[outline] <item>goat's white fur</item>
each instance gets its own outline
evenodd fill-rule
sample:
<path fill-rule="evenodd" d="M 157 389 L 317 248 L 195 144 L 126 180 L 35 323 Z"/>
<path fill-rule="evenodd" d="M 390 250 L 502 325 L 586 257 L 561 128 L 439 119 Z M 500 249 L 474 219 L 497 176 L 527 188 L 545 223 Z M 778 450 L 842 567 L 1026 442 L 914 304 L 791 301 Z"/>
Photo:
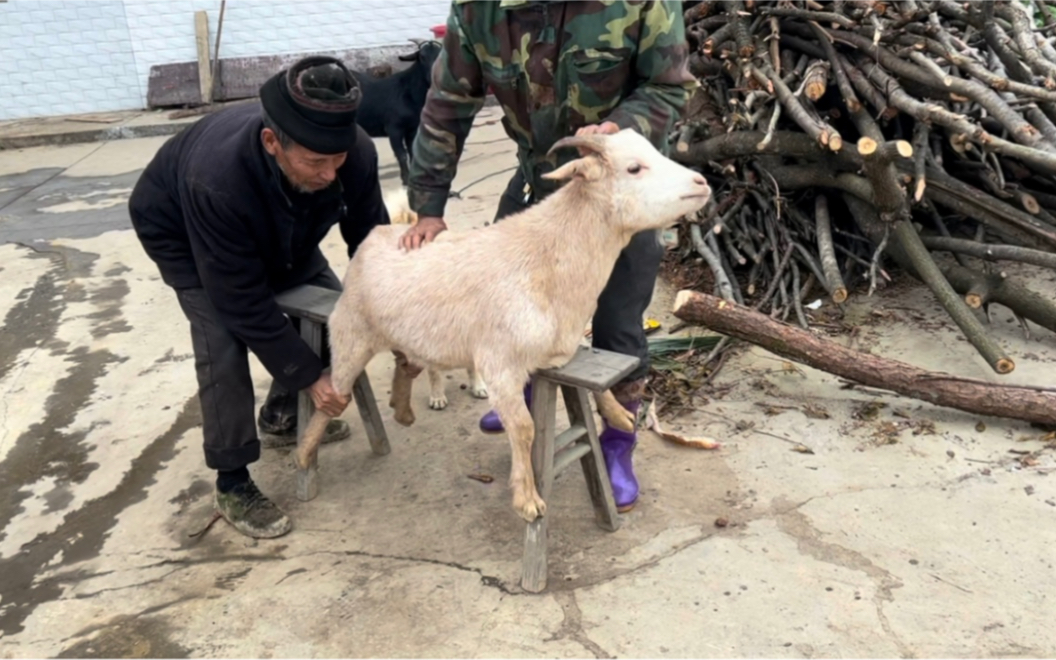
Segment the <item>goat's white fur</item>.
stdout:
<path fill-rule="evenodd" d="M 401 186 L 388 192 L 384 197 L 384 202 L 392 224 L 399 225 L 413 225 L 417 223 L 418 216 L 410 207 L 406 188 Z M 428 372 L 430 387 L 429 408 L 435 410 L 444 410 L 448 404 L 448 400 L 446 396 L 444 379 L 442 373 L 435 368 L 429 367 Z M 488 392 L 485 384 L 479 373 L 471 367 L 467 370 L 470 381 L 470 394 L 474 397 L 480 399 L 488 399 Z"/>
<path fill-rule="evenodd" d="M 528 522 L 545 513 L 546 505 L 537 492 L 530 458 L 535 426 L 523 400 L 522 388 L 532 371 L 565 364 L 574 355 L 619 254 L 637 232 L 662 228 L 703 207 L 712 193 L 702 176 L 661 155 L 644 137 L 628 129 L 615 134 L 563 138 L 553 148 L 577 147 L 587 155 L 567 163 L 546 177 L 570 182 L 539 203 L 494 225 L 470 231 L 448 231 L 416 251 L 403 252 L 397 244 L 406 227 L 394 225 L 376 227 L 360 246 L 346 269 L 344 288 L 329 319 L 333 384 L 340 393 L 350 395 L 353 383 L 373 355 L 386 350 L 402 351 L 412 365 L 437 369 L 476 368 L 488 385 L 489 396 L 509 436 L 512 454 L 510 480 L 514 509 Z M 411 384 L 418 370 L 396 366 L 390 403 L 400 424 L 409 425 L 415 420 L 410 404 Z M 301 470 L 314 465 L 319 444 L 329 419 L 325 412 L 315 411 L 295 457 Z"/>

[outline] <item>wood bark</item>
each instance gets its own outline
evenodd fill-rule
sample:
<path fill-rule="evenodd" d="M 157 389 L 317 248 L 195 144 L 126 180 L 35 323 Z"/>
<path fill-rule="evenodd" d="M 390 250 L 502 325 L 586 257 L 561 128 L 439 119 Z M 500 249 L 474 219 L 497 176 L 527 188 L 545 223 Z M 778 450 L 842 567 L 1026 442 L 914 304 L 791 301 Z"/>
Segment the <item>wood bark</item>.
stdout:
<path fill-rule="evenodd" d="M 684 321 L 703 325 L 714 331 L 758 345 L 780 356 L 867 386 L 886 390 L 941 406 L 958 409 L 966 412 L 1008 418 L 1049 425 L 1056 424 L 1056 395 L 1032 389 L 963 378 L 940 372 L 931 372 L 897 361 L 850 349 L 805 330 L 777 321 L 740 305 L 698 292 L 683 290 L 676 297 L 673 312 L 676 317 Z"/>

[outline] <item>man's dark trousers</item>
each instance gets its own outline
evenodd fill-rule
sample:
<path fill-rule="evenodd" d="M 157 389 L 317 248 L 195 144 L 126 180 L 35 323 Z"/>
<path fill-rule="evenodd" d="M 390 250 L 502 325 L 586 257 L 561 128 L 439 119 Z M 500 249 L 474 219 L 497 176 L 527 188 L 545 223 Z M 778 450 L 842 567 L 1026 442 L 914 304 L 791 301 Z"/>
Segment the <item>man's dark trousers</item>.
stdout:
<path fill-rule="evenodd" d="M 190 324 L 203 422 L 204 445 L 206 464 L 210 469 L 228 471 L 242 468 L 259 459 L 261 447 L 255 416 L 255 396 L 246 345 L 229 332 L 221 323 L 215 309 L 202 288 L 176 289 L 177 298 Z M 261 413 L 262 420 L 270 427 L 295 431 L 298 392 L 287 392 L 274 379 Z M 305 283 L 338 291 L 342 289 L 341 282 L 330 268 Z M 324 365 L 329 365 L 329 347 L 324 334 L 322 357 Z M 294 326 L 299 328 L 299 319 L 292 319 Z"/>
<path fill-rule="evenodd" d="M 647 231 L 635 235 L 619 256 L 605 288 L 600 296 L 592 322 L 592 345 L 597 348 L 640 358 L 640 365 L 621 382 L 627 383 L 639 381 L 648 375 L 649 365 L 648 341 L 643 328 L 643 317 L 651 301 L 664 250 L 655 232 Z M 506 216 L 526 209 L 539 200 L 530 197 L 526 201 L 525 180 L 519 168 L 511 179 L 500 200 L 495 218 L 496 223 Z"/>

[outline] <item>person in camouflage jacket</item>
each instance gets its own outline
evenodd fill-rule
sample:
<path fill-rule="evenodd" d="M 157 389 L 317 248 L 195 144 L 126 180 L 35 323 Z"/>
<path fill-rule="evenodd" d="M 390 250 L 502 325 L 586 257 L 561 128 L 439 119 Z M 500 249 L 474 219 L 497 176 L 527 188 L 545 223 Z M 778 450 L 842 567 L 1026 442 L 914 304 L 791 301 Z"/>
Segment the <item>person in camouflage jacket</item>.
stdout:
<path fill-rule="evenodd" d="M 420 220 L 400 239 L 404 249 L 416 249 L 446 229 L 442 216 L 467 135 L 490 90 L 504 110 L 503 127 L 517 145 L 518 167 L 501 198 L 495 220 L 524 209 L 553 192 L 560 184 L 541 177 L 576 157 L 576 153 L 546 154 L 558 139 L 572 134 L 611 133 L 627 128 L 638 131 L 667 155 L 669 134 L 698 83 L 688 70 L 688 49 L 679 2 L 563 2 L 523 0 L 478 1 L 453 0 L 441 54 L 432 72 L 432 81 L 413 148 L 407 196 Z M 614 395 L 627 409 L 637 414 L 648 373 L 648 348 L 642 318 L 651 300 L 663 250 L 652 231 L 635 236 L 619 258 L 592 320 L 593 346 L 641 358 L 640 367 L 614 388 Z M 600 438 L 619 510 L 629 510 L 637 500 L 638 486 L 630 460 L 637 436 L 607 427 Z M 503 432 L 503 426 L 493 410 L 479 423 L 485 432 Z"/>

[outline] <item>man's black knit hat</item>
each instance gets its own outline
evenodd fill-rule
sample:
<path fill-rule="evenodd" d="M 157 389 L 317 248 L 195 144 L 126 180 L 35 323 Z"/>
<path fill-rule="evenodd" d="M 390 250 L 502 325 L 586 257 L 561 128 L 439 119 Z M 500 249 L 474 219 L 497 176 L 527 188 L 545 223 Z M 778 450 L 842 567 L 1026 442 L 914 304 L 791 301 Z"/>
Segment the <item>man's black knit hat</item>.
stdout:
<path fill-rule="evenodd" d="M 334 58 L 322 56 L 312 56 L 304 58 L 268 79 L 261 87 L 260 96 L 263 107 L 278 127 L 295 142 L 314 152 L 327 155 L 346 152 L 354 146 L 357 133 L 355 118 L 361 98 L 361 91 L 358 83 L 341 61 Z"/>

